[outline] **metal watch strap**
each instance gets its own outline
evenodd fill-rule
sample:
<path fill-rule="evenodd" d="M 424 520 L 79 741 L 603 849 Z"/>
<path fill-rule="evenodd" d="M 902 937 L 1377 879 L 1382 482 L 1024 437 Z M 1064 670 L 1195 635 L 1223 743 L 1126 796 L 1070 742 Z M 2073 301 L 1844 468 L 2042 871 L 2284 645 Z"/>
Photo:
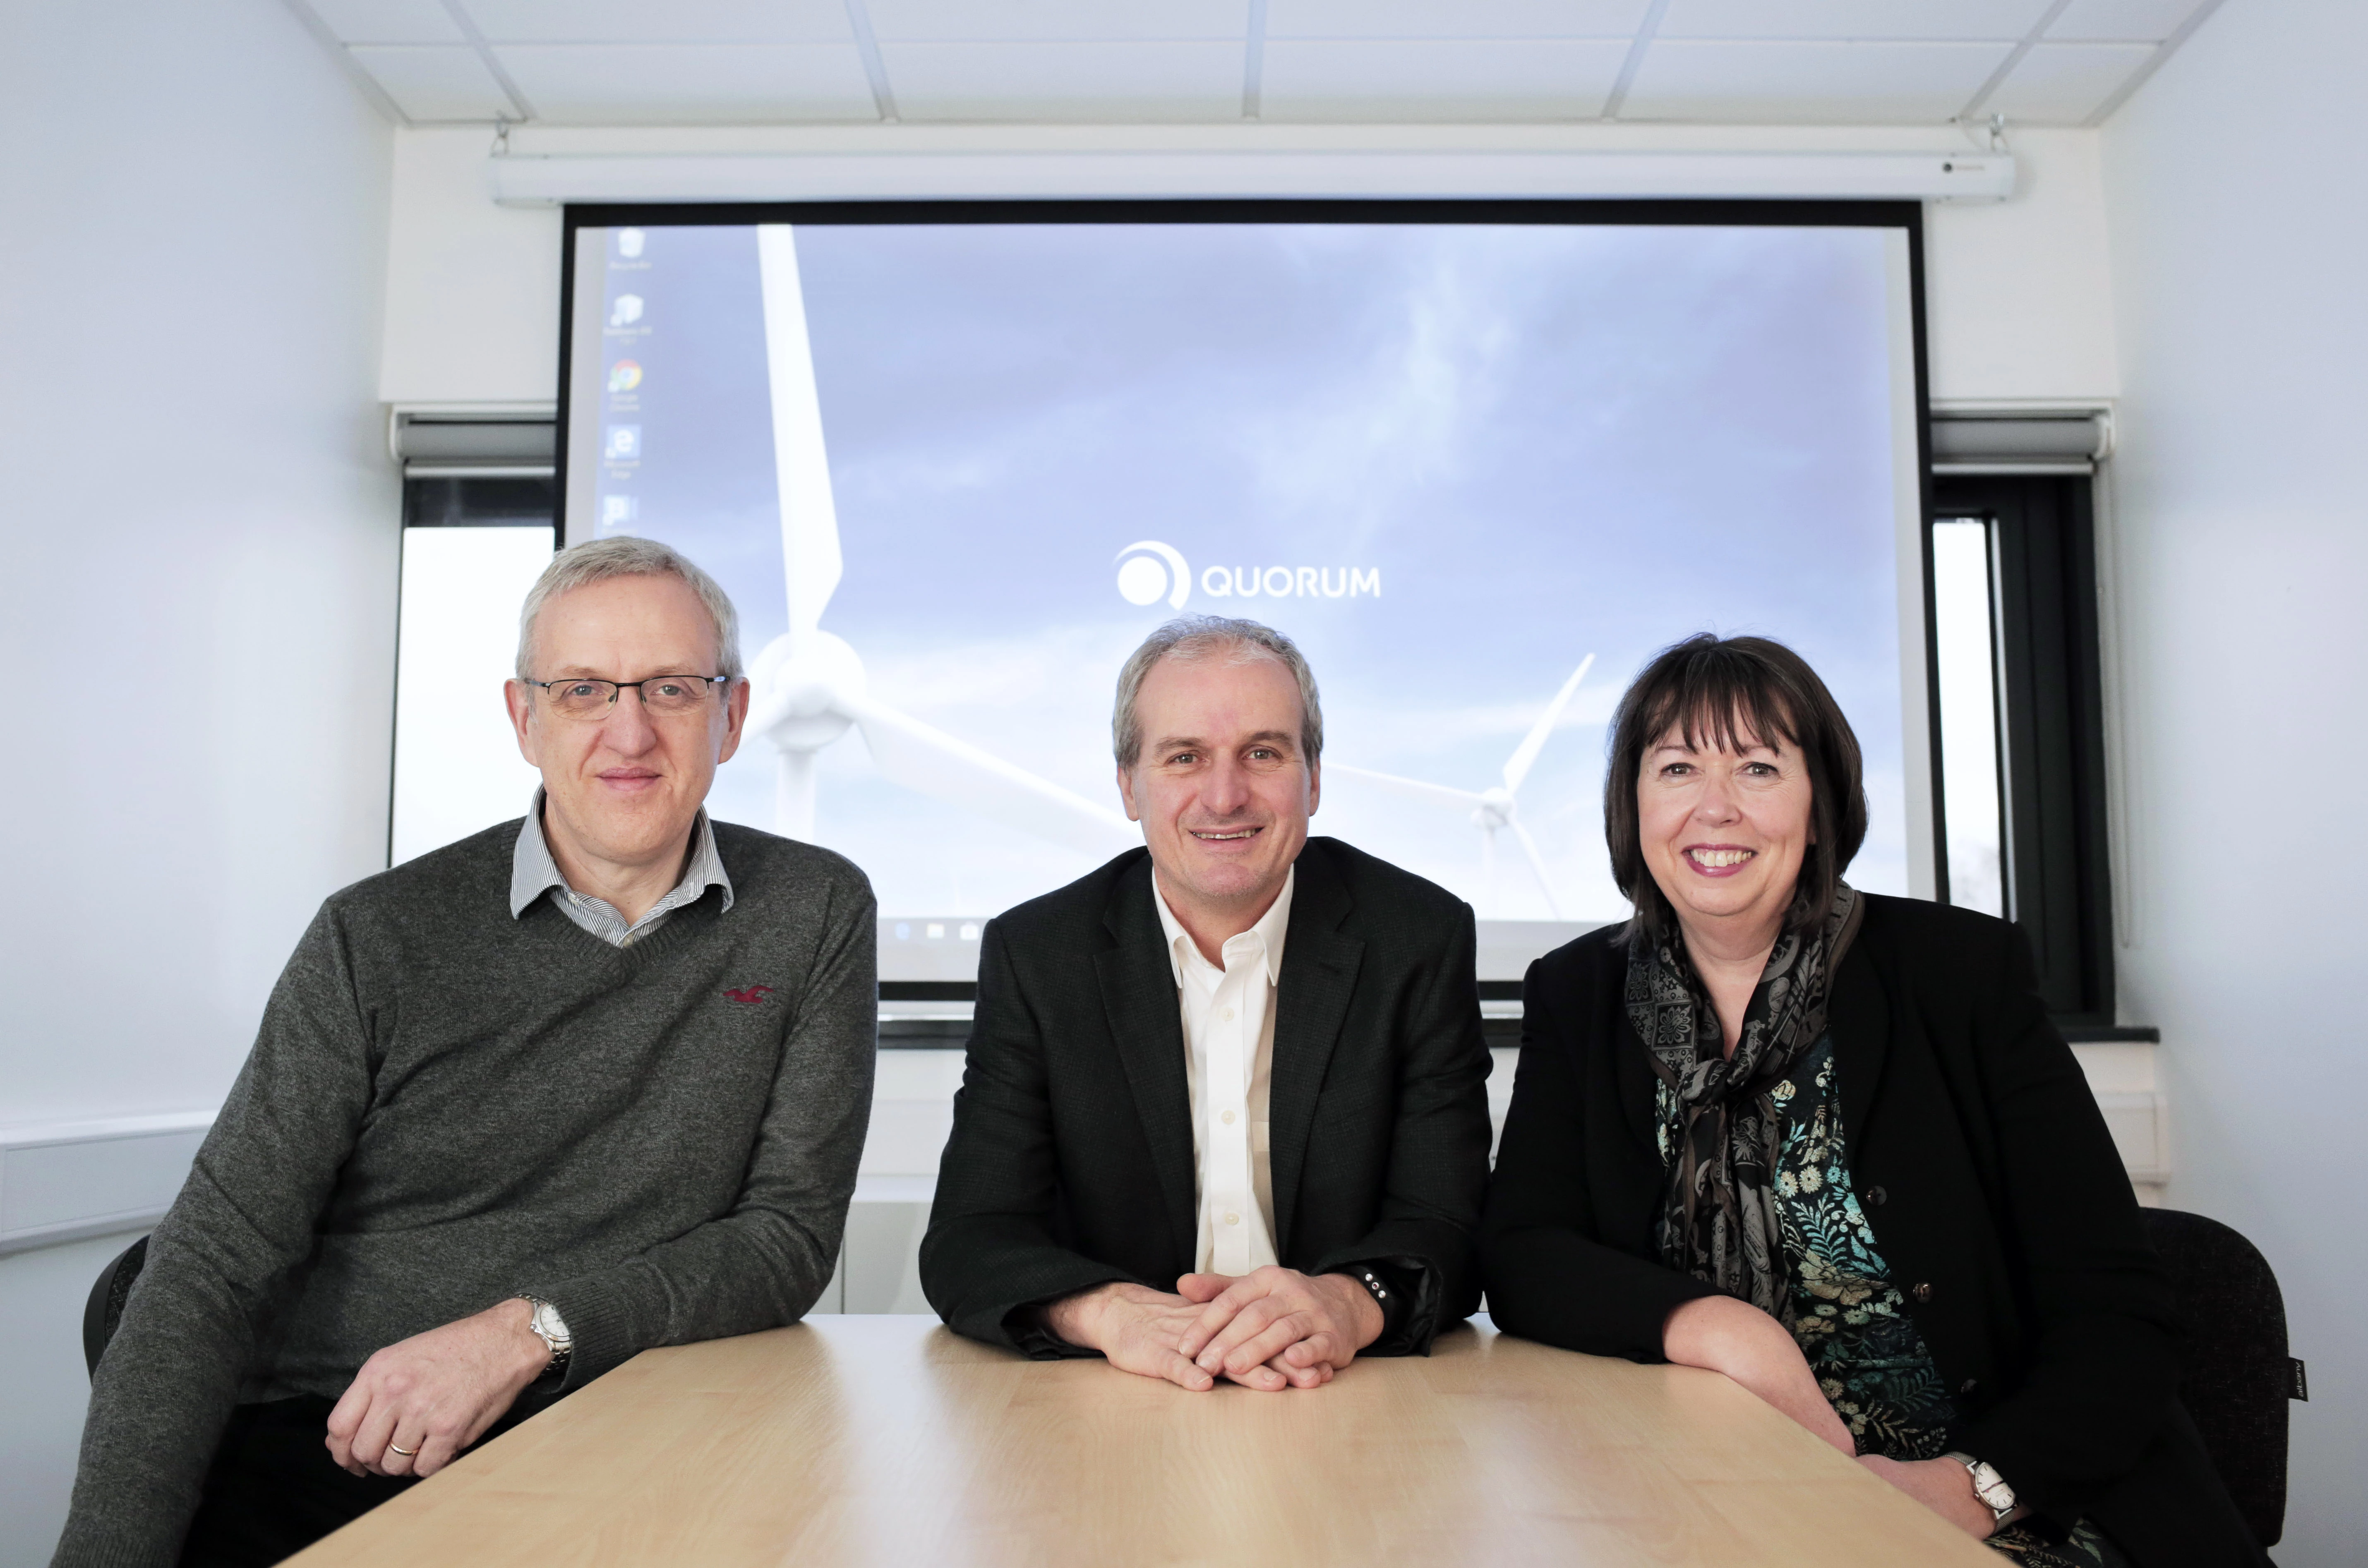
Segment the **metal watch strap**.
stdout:
<path fill-rule="evenodd" d="M 550 1359 L 541 1375 L 546 1376 L 564 1371 L 572 1358 L 573 1339 L 556 1308 L 547 1301 L 534 1296 L 522 1294 L 520 1299 L 527 1301 L 532 1309 L 529 1324 L 529 1329 L 544 1341 L 550 1352 Z"/>
<path fill-rule="evenodd" d="M 2002 1525 L 2017 1506 L 2016 1496 L 2011 1487 L 1992 1465 L 1962 1452 L 1952 1451 L 1942 1456 L 1964 1465 L 1971 1474 L 1976 1498 L 1993 1512 L 1994 1523 Z"/>

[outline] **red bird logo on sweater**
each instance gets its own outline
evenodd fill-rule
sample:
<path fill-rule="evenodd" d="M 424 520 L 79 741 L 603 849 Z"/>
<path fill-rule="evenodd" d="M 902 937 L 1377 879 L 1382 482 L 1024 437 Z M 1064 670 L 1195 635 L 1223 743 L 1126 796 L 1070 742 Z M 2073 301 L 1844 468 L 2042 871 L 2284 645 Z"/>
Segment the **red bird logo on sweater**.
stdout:
<path fill-rule="evenodd" d="M 738 989 L 729 989 L 723 993 L 724 996 L 737 1003 L 752 1005 L 760 1003 L 776 989 L 768 985 L 758 984 Z"/>

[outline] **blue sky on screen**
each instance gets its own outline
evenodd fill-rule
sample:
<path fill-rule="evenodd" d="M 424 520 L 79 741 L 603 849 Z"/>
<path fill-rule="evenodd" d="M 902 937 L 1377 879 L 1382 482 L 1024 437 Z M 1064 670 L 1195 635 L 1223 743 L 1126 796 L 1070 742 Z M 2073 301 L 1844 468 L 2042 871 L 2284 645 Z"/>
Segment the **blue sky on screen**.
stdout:
<path fill-rule="evenodd" d="M 1568 918 L 1624 915 L 1605 867 L 1600 812 L 1604 723 L 1624 681 L 1659 647 L 1699 630 L 1771 634 L 1801 649 L 1829 682 L 1866 746 L 1874 826 L 1851 879 L 1873 891 L 1907 892 L 1885 239 L 1881 231 L 1758 227 L 1235 225 L 800 226 L 796 238 L 846 567 L 823 624 L 859 651 L 876 697 L 1090 798 L 1116 801 L 1107 742 L 1110 687 L 1124 653 L 1171 608 L 1132 604 L 1117 585 L 1124 548 L 1156 540 L 1188 563 L 1190 611 L 1252 616 L 1297 638 L 1323 684 L 1329 759 L 1469 790 L 1485 789 L 1583 656 L 1597 664 L 1520 795 Z M 609 383 L 601 440 L 636 455 L 599 482 L 609 526 L 669 540 L 714 572 L 740 605 L 750 659 L 785 625 L 756 231 L 677 226 L 641 231 L 633 257 L 610 234 Z M 854 733 L 822 756 L 817 834 L 871 874 L 884 914 L 987 915 L 1083 873 L 1088 860 L 882 780 Z M 1484 878 L 1480 833 L 1459 812 L 1333 778 L 1315 825 L 1451 886 L 1489 918 L 1544 918 L 1546 903 L 1508 837 Z M 723 769 L 712 804 L 722 817 L 770 826 L 773 751 L 758 741 Z"/>

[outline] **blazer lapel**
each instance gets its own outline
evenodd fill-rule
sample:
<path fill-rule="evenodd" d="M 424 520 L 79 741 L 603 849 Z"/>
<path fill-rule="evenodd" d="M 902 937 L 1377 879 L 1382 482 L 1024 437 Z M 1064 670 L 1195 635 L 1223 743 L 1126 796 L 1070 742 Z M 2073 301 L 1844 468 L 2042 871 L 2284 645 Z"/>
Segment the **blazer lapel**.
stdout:
<path fill-rule="evenodd" d="M 1840 1078 L 1845 1149 L 1854 1155 L 1873 1102 L 1887 1054 L 1891 1027 L 1889 1006 L 1868 949 L 1867 933 L 1863 927 L 1834 976 L 1828 1005 L 1828 1031 L 1834 1042 L 1836 1067 Z"/>
<path fill-rule="evenodd" d="M 1287 1256 L 1317 1099 L 1352 998 L 1365 943 L 1338 929 L 1354 906 L 1343 884 L 1321 851 L 1300 857 L 1277 994 L 1276 1026 L 1269 1081 L 1269 1153 L 1278 1256 Z"/>
<path fill-rule="evenodd" d="M 1148 1143 L 1178 1248 L 1189 1270 L 1196 1257 L 1193 1149 L 1184 1041 L 1173 965 L 1153 900 L 1150 861 L 1147 855 L 1116 880 L 1103 920 L 1114 944 L 1096 953 L 1094 961 L 1106 1015 Z"/>

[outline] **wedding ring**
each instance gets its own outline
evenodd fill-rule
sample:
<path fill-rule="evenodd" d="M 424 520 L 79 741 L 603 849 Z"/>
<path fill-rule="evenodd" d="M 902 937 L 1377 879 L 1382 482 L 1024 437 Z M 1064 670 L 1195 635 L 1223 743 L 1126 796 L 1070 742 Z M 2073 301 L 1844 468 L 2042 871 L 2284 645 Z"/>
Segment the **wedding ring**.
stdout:
<path fill-rule="evenodd" d="M 416 1449 L 404 1449 L 390 1441 L 388 1448 L 391 1452 L 406 1458 L 415 1457 L 418 1451 Z"/>

